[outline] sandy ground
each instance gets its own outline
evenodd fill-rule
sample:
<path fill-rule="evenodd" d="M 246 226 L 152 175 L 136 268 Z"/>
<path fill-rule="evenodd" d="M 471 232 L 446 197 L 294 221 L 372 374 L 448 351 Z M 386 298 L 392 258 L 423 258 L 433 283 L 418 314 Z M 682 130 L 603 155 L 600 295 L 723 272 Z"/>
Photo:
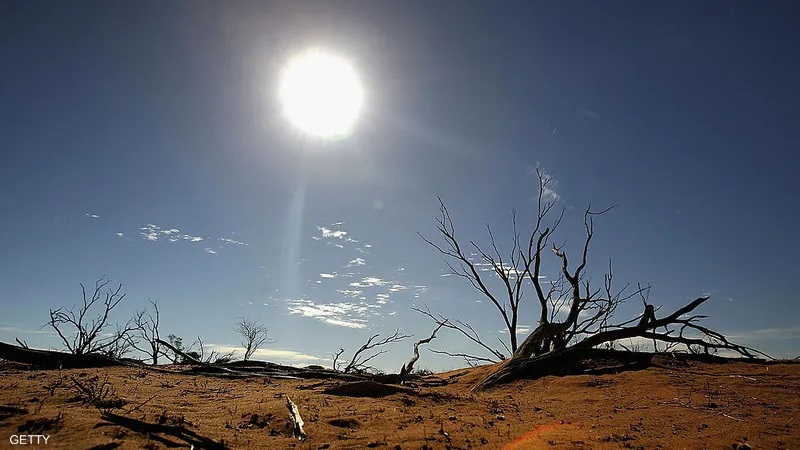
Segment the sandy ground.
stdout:
<path fill-rule="evenodd" d="M 207 448 L 258 449 L 536 449 L 701 448 L 722 449 L 740 448 L 769 449 L 800 449 L 800 364 L 752 364 L 737 362 L 722 364 L 680 361 L 659 357 L 656 366 L 644 370 L 597 376 L 588 375 L 522 380 L 474 395 L 469 389 L 492 369 L 488 366 L 434 375 L 450 384 L 376 398 L 335 396 L 322 393 L 323 389 L 342 383 L 337 381 L 252 378 L 235 380 L 187 374 L 167 374 L 132 368 L 50 371 L 27 370 L 11 365 L 0 366 L 0 448 L 130 449 L 137 448 Z M 297 403 L 309 438 L 302 442 L 292 436 L 285 396 Z M 47 445 L 11 445 L 11 435 L 38 435 L 50 435 Z M 80 389 L 73 379 L 96 396 L 93 406 L 89 393 Z M 117 415 L 102 417 L 103 409 Z"/>

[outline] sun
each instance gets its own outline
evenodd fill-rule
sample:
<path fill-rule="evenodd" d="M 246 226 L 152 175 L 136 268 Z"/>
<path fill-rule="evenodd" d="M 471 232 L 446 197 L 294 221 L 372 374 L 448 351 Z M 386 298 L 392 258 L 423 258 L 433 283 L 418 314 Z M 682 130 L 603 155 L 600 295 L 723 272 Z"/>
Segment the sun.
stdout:
<path fill-rule="evenodd" d="M 279 98 L 284 114 L 292 125 L 304 132 L 317 137 L 328 139 L 340 139 L 350 134 L 359 118 L 364 102 L 364 93 L 359 77 L 349 62 L 343 58 L 312 48 L 294 57 L 285 66 L 281 75 L 279 89 Z"/>

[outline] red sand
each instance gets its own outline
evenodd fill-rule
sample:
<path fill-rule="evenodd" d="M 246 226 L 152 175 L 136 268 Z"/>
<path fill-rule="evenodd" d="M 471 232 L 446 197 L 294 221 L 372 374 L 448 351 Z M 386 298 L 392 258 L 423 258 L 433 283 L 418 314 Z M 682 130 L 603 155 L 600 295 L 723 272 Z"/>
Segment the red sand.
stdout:
<path fill-rule="evenodd" d="M 432 388 L 421 388 L 418 395 L 396 394 L 377 399 L 341 397 L 320 393 L 325 388 L 341 382 L 308 380 L 227 379 L 181 374 L 164 374 L 132 368 L 52 371 L 32 371 L 3 367 L 0 388 L 0 448 L 19 448 L 8 441 L 13 434 L 50 434 L 48 445 L 28 447 L 81 449 L 97 448 L 189 448 L 191 442 L 219 442 L 232 449 L 448 449 L 541 449 L 698 448 L 727 449 L 746 442 L 754 449 L 800 449 L 800 426 L 796 417 L 800 403 L 800 364 L 768 364 L 679 362 L 657 357 L 658 363 L 669 366 L 612 375 L 549 377 L 534 381 L 522 380 L 483 393 L 471 394 L 469 389 L 491 370 L 491 366 L 459 370 L 436 375 L 451 384 Z M 169 425 L 168 432 L 146 433 L 104 420 L 99 409 L 85 402 L 71 378 L 86 384 L 107 382 L 125 404 L 112 412 L 151 424 Z M 288 396 L 299 406 L 309 438 L 303 443 L 292 437 L 284 396 Z"/>

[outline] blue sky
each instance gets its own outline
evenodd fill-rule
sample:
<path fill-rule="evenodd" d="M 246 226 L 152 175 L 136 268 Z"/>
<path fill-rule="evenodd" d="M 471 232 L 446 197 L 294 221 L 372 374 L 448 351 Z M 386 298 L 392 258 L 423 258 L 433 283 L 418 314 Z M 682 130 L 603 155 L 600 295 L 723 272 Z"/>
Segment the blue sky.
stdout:
<path fill-rule="evenodd" d="M 521 223 L 531 219 L 536 191 L 530 168 L 541 167 L 555 179 L 554 189 L 567 213 L 557 239 L 574 252 L 582 237 L 581 213 L 587 204 L 620 206 L 597 221 L 589 272 L 598 280 L 611 256 L 617 281 L 652 283 L 651 301 L 671 310 L 706 292 L 713 297 L 701 310 L 711 316 L 707 325 L 776 356 L 800 355 L 800 317 L 794 282 L 799 247 L 796 173 L 800 135 L 797 5 L 790 2 L 684 2 L 655 5 L 638 2 L 136 2 L 14 2 L 0 3 L 0 249 L 0 340 L 10 342 L 17 336 L 35 346 L 59 348 L 58 340 L 41 329 L 49 309 L 78 302 L 81 282 L 90 284 L 104 273 L 129 294 L 113 319 L 123 322 L 151 298 L 162 306 L 162 331 L 224 347 L 239 344 L 231 325 L 242 314 L 264 322 L 277 342 L 256 356 L 277 361 L 326 364 L 341 346 L 350 353 L 370 335 L 400 330 L 422 339 L 433 325 L 410 308 L 416 305 L 474 324 L 490 342 L 501 336 L 502 320 L 464 280 L 446 276 L 442 258 L 415 233 L 434 238 L 438 194 L 448 204 L 460 236 L 485 244 L 484 222 L 491 223 L 500 237 L 510 230 L 510 210 L 517 207 Z M 365 83 L 365 111 L 352 137 L 334 143 L 311 140 L 288 127 L 276 101 L 277 74 L 293 53 L 318 46 L 349 58 Z M 377 359 L 377 365 L 392 371 L 411 355 L 410 340 Z M 430 347 L 455 351 L 474 351 L 459 335 L 442 332 Z M 442 370 L 464 362 L 425 352 L 419 366 Z M 521 324 L 534 326 L 538 309 L 525 302 Z M 621 314 L 637 314 L 640 306 L 633 301 Z M 544 273 L 554 277 L 557 260 Z"/>

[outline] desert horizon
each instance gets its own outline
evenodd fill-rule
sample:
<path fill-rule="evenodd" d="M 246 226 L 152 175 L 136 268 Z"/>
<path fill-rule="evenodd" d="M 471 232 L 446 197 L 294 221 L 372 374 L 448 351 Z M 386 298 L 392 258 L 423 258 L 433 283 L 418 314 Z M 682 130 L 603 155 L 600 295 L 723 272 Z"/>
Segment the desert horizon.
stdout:
<path fill-rule="evenodd" d="M 794 281 L 800 245 L 797 172 L 800 137 L 800 33 L 795 2 L 574 2 L 451 0 L 290 0 L 96 1 L 3 0 L 0 4 L 0 371 L 0 447 L 75 448 L 531 449 L 536 448 L 800 448 L 796 422 L 800 328 Z"/>

